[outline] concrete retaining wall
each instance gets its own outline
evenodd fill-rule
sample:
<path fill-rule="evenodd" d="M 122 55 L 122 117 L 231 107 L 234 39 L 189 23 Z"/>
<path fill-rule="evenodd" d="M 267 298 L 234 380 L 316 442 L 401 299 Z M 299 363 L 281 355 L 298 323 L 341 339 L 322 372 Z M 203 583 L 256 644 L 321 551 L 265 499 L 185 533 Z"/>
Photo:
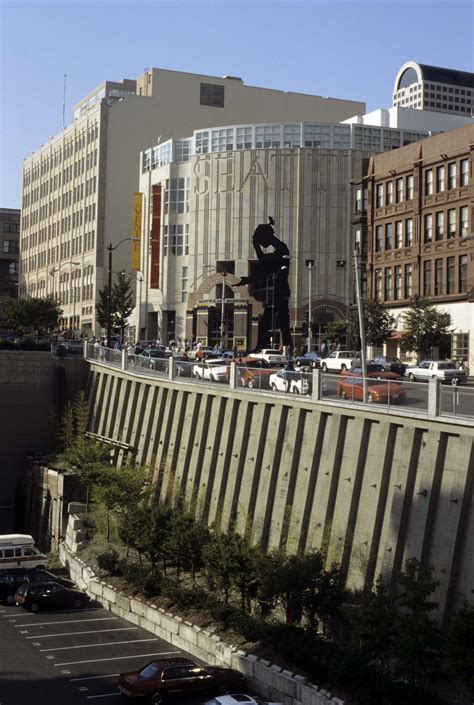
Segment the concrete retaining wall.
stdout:
<path fill-rule="evenodd" d="M 380 573 L 387 576 L 402 569 L 406 558 L 416 557 L 424 568 L 433 565 L 438 587 L 435 599 L 440 604 L 438 620 L 448 622 L 454 608 L 473 598 L 474 572 L 474 427 L 404 411 L 402 406 L 387 414 L 360 407 L 273 394 L 243 392 L 223 387 L 149 378 L 92 363 L 90 381 L 91 430 L 123 445 L 117 447 L 117 462 L 122 462 L 127 454 L 122 448 L 134 448 L 136 461 L 152 466 L 158 500 L 174 505 L 178 497 L 194 514 L 226 531 L 231 524 L 265 549 L 284 548 L 289 551 L 319 549 L 325 553 L 328 566 L 334 561 L 340 564 L 350 588 L 359 589 L 371 584 Z"/>
<path fill-rule="evenodd" d="M 329 692 L 310 683 L 303 677 L 284 670 L 279 666 L 222 642 L 219 637 L 210 630 L 202 629 L 159 607 L 122 594 L 102 580 L 75 554 L 81 538 L 82 521 L 78 516 L 70 515 L 65 542 L 60 545 L 60 559 L 69 569 L 71 577 L 77 585 L 111 612 L 165 640 L 208 664 L 234 668 L 245 675 L 249 685 L 269 701 L 280 702 L 284 705 L 344 705 L 344 701 L 332 696 Z"/>

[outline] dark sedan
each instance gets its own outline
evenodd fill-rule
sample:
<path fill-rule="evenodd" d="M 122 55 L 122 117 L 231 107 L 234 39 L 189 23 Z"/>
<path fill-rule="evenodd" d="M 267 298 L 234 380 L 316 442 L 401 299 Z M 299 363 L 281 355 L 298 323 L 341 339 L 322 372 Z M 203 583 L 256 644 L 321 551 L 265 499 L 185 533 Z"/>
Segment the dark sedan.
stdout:
<path fill-rule="evenodd" d="M 14 596 L 15 602 L 19 605 L 32 612 L 37 612 L 42 609 L 71 608 L 69 607 L 80 608 L 90 603 L 90 598 L 80 590 L 68 588 L 55 582 L 42 582 L 23 583 L 18 589 Z"/>
<path fill-rule="evenodd" d="M 403 377 L 405 373 L 407 367 L 400 359 L 396 357 L 386 356 L 381 355 L 376 357 L 369 362 L 383 365 L 384 369 L 387 371 L 393 372 Z"/>
<path fill-rule="evenodd" d="M 241 687 L 244 679 L 242 674 L 234 670 L 227 668 L 201 666 L 186 658 L 179 657 L 152 661 L 139 671 L 127 672 L 119 675 L 119 691 L 124 695 L 131 698 L 143 698 L 150 696 L 151 705 L 160 705 L 169 695 L 185 695 L 189 693 L 204 691 L 212 691 L 219 692 L 228 688 Z"/>
<path fill-rule="evenodd" d="M 10 605 L 15 603 L 15 594 L 20 586 L 25 583 L 38 582 L 55 582 L 66 587 L 73 588 L 74 584 L 71 580 L 57 576 L 45 570 L 20 568 L 14 569 L 6 569 L 0 571 L 0 601 Z"/>

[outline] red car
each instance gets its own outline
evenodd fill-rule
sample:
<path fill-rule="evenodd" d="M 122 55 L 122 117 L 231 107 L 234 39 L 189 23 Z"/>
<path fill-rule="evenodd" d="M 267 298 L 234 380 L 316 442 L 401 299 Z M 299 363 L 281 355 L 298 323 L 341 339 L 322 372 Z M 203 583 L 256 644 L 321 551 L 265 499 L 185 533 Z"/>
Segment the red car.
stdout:
<path fill-rule="evenodd" d="M 201 666 L 186 658 L 173 658 L 171 659 L 161 659 L 149 663 L 139 671 L 128 672 L 120 674 L 118 688 L 121 693 L 130 698 L 145 698 L 150 696 L 152 705 L 160 705 L 170 695 L 179 694 L 183 695 L 201 691 L 209 691 L 222 692 L 232 688 L 242 688 L 244 678 L 242 674 L 234 670 L 226 668 Z"/>
<path fill-rule="evenodd" d="M 281 365 L 271 365 L 266 360 L 247 357 L 235 359 L 239 385 L 245 387 L 259 389 L 270 389 L 270 375 L 274 373 Z"/>
<path fill-rule="evenodd" d="M 401 380 L 400 375 L 394 372 L 387 371 L 382 364 L 367 363 L 367 377 L 371 377 L 380 379 L 397 380 Z M 350 369 L 352 370 L 345 370 L 340 373 L 341 375 L 350 376 L 362 376 L 362 368 L 358 366 L 356 367 Z"/>
<path fill-rule="evenodd" d="M 395 402 L 403 402 L 406 398 L 406 394 L 402 385 L 395 382 L 369 379 L 367 386 L 367 401 L 370 403 L 380 403 L 385 404 Z M 353 401 L 363 401 L 363 378 L 359 376 L 341 375 L 338 380 L 336 389 L 338 394 L 341 399 L 347 399 Z"/>

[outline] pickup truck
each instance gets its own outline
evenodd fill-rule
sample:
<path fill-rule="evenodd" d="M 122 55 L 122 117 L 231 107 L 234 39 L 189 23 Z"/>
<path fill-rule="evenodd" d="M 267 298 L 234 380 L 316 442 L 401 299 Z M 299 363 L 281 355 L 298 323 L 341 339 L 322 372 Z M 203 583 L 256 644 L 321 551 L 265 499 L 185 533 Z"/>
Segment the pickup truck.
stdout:
<path fill-rule="evenodd" d="M 330 355 L 321 362 L 321 368 L 323 372 L 332 371 L 336 371 L 341 372 L 350 369 L 354 366 L 361 366 L 361 361 L 357 356 L 356 351 L 333 351 Z"/>
<path fill-rule="evenodd" d="M 466 372 L 457 368 L 452 362 L 442 361 L 435 361 L 425 360 L 417 365 L 409 366 L 406 371 L 406 374 L 411 381 L 426 380 L 432 378 L 439 379 L 441 382 L 452 383 L 455 378 L 459 384 L 466 382 Z"/>
<path fill-rule="evenodd" d="M 286 357 L 277 350 L 271 349 L 263 349 L 258 353 L 251 353 L 248 357 L 256 359 L 262 359 L 271 364 L 275 363 L 279 364 L 287 362 Z"/>

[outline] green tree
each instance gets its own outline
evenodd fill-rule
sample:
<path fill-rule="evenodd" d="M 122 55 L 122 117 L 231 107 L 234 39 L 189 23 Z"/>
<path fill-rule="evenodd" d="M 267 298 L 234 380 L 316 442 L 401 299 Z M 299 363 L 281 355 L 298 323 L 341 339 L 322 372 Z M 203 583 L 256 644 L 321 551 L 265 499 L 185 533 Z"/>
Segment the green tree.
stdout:
<path fill-rule="evenodd" d="M 120 334 L 121 339 L 123 342 L 125 329 L 128 324 L 128 320 L 134 308 L 132 294 L 131 279 L 126 277 L 124 271 L 118 274 L 117 282 L 113 284 L 112 291 L 112 300 L 114 304 L 113 313 L 113 327 L 115 332 Z"/>
<path fill-rule="evenodd" d="M 403 321 L 404 337 L 402 338 L 401 345 L 403 350 L 416 352 L 419 359 L 429 356 L 431 349 L 441 343 L 443 336 L 447 334 L 451 321 L 450 314 L 445 311 L 441 310 L 428 299 L 424 298 L 413 297 L 411 305 L 408 311 L 403 315 Z"/>
<path fill-rule="evenodd" d="M 334 565 L 328 570 L 323 570 L 323 561 L 321 555 L 317 550 L 312 553 L 305 554 L 305 576 L 306 586 L 303 592 L 303 611 L 311 629 L 317 630 L 319 623 L 323 624 L 324 633 L 329 636 L 331 623 L 340 616 L 342 606 L 346 598 L 345 581 L 339 566 Z"/>
<path fill-rule="evenodd" d="M 436 621 L 430 614 L 437 608 L 437 603 L 431 599 L 438 584 L 432 577 L 432 568 L 423 569 L 415 558 L 406 561 L 404 571 L 399 574 L 395 582 L 399 612 L 397 623 L 397 631 L 394 647 L 399 673 L 412 684 L 424 683 L 428 674 L 433 673 L 440 657 L 442 646 L 441 634 Z"/>
<path fill-rule="evenodd" d="M 474 698 L 474 606 L 470 605 L 466 601 L 461 609 L 458 610 L 454 617 L 449 630 L 447 642 L 447 654 L 450 667 L 454 675 L 458 677 L 468 690 L 470 696 Z"/>
<path fill-rule="evenodd" d="M 30 297 L 25 299 L 13 299 L 8 297 L 5 301 L 2 301 L 2 314 L 6 321 L 8 327 L 14 330 L 20 335 L 27 334 L 43 335 L 52 332 L 58 325 L 59 320 L 62 315 L 62 311 L 55 300 L 51 297 L 45 298 L 46 299 Z"/>
<path fill-rule="evenodd" d="M 94 501 L 99 501 L 105 508 L 107 512 L 107 541 L 110 541 L 110 514 L 113 512 L 119 516 L 124 517 L 134 512 L 144 494 L 147 472 L 143 467 L 125 466 L 120 468 L 110 467 L 103 467 L 101 471 L 96 477 L 96 484 L 93 490 Z"/>
<path fill-rule="evenodd" d="M 222 592 L 226 603 L 228 602 L 231 589 L 235 587 L 240 591 L 242 605 L 246 604 L 248 584 L 251 580 L 251 566 L 254 555 L 246 539 L 232 530 L 227 533 L 214 532 L 209 542 L 204 548 L 203 557 L 208 583 L 211 590 L 217 589 Z M 246 579 L 247 585 L 243 585 Z"/>
<path fill-rule="evenodd" d="M 108 295 L 108 287 L 106 284 L 103 289 L 98 290 L 98 300 L 95 305 L 96 313 L 96 319 L 99 324 L 102 328 L 107 328 L 107 317 Z M 114 303 L 111 299 L 111 316 L 114 309 Z"/>
<path fill-rule="evenodd" d="M 394 323 L 394 318 L 384 306 L 381 302 L 375 299 L 368 299 L 363 301 L 363 316 L 364 322 L 366 343 L 372 346 L 381 347 L 393 329 Z M 360 342 L 360 329 L 357 309 L 352 309 L 350 315 L 350 326 L 352 338 L 357 338 Z"/>
<path fill-rule="evenodd" d="M 161 558 L 166 571 L 166 558 L 163 549 L 171 533 L 173 510 L 162 505 L 144 505 L 143 503 L 136 506 L 134 511 L 122 517 L 119 529 L 120 536 L 130 548 L 136 550 L 140 557 L 146 557 L 150 564 L 156 577 L 159 571 L 158 565 Z"/>
<path fill-rule="evenodd" d="M 170 529 L 170 533 L 163 547 L 167 557 L 176 567 L 178 580 L 182 568 L 191 568 L 193 583 L 195 582 L 196 571 L 203 565 L 203 552 L 204 546 L 208 543 L 210 535 L 209 529 L 205 525 L 198 521 L 190 514 L 180 511 L 175 511 L 172 517 Z"/>

